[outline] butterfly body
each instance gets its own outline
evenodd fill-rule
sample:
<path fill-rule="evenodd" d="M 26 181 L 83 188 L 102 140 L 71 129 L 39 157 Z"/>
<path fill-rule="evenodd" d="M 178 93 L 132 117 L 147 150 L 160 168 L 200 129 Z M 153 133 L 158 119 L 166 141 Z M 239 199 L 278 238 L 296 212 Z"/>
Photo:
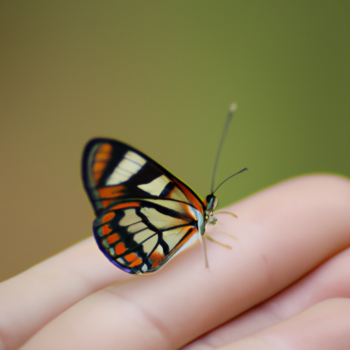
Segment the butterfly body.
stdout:
<path fill-rule="evenodd" d="M 216 208 L 218 204 L 218 200 L 217 197 L 212 194 L 209 194 L 206 198 L 205 202 L 206 206 L 205 215 L 205 220 L 206 224 L 209 223 L 214 225 L 217 221 L 217 220 L 213 215 L 213 213 Z"/>
<path fill-rule="evenodd" d="M 92 139 L 86 146 L 83 155 L 82 174 L 84 186 L 94 209 L 96 216 L 93 226 L 94 236 L 100 249 L 113 264 L 126 272 L 134 274 L 147 274 L 157 271 L 179 251 L 202 236 L 208 223 L 216 223 L 212 213 L 217 204 L 217 198 L 212 194 L 208 195 L 204 202 L 197 194 L 184 183 L 159 164 L 138 150 L 120 141 L 104 138 Z"/>

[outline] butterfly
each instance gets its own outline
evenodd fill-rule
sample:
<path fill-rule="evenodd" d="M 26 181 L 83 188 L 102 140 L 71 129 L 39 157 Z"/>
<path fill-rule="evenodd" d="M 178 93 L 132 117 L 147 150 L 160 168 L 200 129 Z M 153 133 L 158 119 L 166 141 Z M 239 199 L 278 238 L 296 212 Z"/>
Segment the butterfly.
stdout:
<path fill-rule="evenodd" d="M 106 138 L 96 138 L 89 141 L 84 149 L 82 161 L 82 173 L 83 183 L 97 218 L 93 221 L 93 230 L 95 239 L 100 249 L 109 260 L 120 269 L 131 274 L 147 274 L 157 271 L 180 251 L 195 242 L 199 238 L 204 245 L 203 237 L 207 224 L 215 224 L 216 220 L 213 214 L 218 202 L 213 190 L 204 201 L 187 185 L 151 158 L 133 147 L 117 140 Z M 207 258 L 205 253 L 206 266 L 208 265 Z M 229 114 L 233 115 L 233 107 Z M 231 177 L 247 169 L 245 168 Z"/>

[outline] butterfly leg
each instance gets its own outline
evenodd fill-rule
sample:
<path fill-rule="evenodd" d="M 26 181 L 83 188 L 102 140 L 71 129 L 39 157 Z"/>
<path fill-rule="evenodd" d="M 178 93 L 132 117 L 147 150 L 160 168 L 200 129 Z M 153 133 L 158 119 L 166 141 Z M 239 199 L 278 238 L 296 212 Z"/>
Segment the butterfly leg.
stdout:
<path fill-rule="evenodd" d="M 235 214 L 230 212 L 223 211 L 219 211 L 221 212 L 215 212 L 215 214 L 228 214 L 236 218 L 237 218 L 239 217 Z"/>
<path fill-rule="evenodd" d="M 238 241 L 238 239 L 234 236 L 225 232 L 221 231 L 216 231 L 219 232 L 228 236 L 232 238 L 233 240 Z"/>
<path fill-rule="evenodd" d="M 200 241 L 203 248 L 205 261 L 205 267 L 208 268 L 209 268 L 207 253 L 206 244 L 202 234 L 200 231 L 201 230 L 198 230 L 199 238 Z"/>
<path fill-rule="evenodd" d="M 206 233 L 205 238 L 206 238 L 210 241 L 218 244 L 226 248 L 231 250 L 232 248 L 231 246 L 224 244 L 214 239 L 210 236 L 207 234 Z"/>

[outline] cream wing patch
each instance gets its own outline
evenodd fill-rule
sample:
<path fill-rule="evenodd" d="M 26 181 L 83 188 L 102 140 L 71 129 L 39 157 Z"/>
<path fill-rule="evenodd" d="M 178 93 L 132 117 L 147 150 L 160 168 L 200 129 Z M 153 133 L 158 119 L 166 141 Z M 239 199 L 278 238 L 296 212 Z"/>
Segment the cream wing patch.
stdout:
<path fill-rule="evenodd" d="M 175 247 L 184 236 L 187 233 L 189 226 L 185 227 L 177 228 L 171 230 L 165 231 L 163 233 L 163 237 L 164 241 L 168 244 L 170 252 L 174 247 Z"/>
<path fill-rule="evenodd" d="M 159 200 L 147 199 L 147 202 L 156 203 L 154 204 L 159 204 L 163 205 L 172 210 L 177 211 L 181 213 L 187 213 L 187 212 L 184 205 L 183 204 L 176 201 L 165 199 L 161 201 Z"/>
<path fill-rule="evenodd" d="M 172 226 L 176 226 L 180 225 L 189 224 L 186 221 L 160 213 L 156 209 L 152 208 L 142 208 L 141 211 L 144 215 L 146 215 L 150 222 L 160 230 L 168 228 Z"/>
<path fill-rule="evenodd" d="M 135 233 L 139 232 L 148 228 L 147 225 L 142 222 L 138 222 L 134 224 L 133 224 L 128 227 L 127 231 L 132 234 Z"/>
<path fill-rule="evenodd" d="M 132 176 L 136 174 L 143 166 L 147 161 L 136 153 L 129 150 L 125 155 L 123 159 L 120 161 L 111 174 L 108 178 L 106 182 L 107 185 L 117 185 L 122 183 L 128 180 Z"/>
<path fill-rule="evenodd" d="M 147 254 L 151 252 L 155 247 L 158 242 L 158 235 L 155 235 L 153 236 L 147 240 L 142 244 L 144 252 Z"/>
<path fill-rule="evenodd" d="M 149 230 L 144 230 L 134 235 L 133 239 L 138 243 L 141 243 L 146 240 L 150 237 L 155 235 L 155 233 L 153 231 Z"/>
<path fill-rule="evenodd" d="M 185 195 L 177 188 L 175 188 L 172 192 L 170 198 L 184 202 L 190 203 L 189 202 Z"/>
<path fill-rule="evenodd" d="M 131 209 L 126 209 L 124 212 L 124 217 L 119 221 L 119 225 L 122 226 L 128 226 L 137 222 L 140 222 L 141 220 L 139 216 L 137 214 L 134 208 L 129 208 Z"/>
<path fill-rule="evenodd" d="M 152 195 L 159 196 L 162 192 L 166 186 L 170 181 L 165 175 L 163 175 L 159 177 L 150 182 L 150 183 L 138 185 L 139 188 L 147 192 Z"/>

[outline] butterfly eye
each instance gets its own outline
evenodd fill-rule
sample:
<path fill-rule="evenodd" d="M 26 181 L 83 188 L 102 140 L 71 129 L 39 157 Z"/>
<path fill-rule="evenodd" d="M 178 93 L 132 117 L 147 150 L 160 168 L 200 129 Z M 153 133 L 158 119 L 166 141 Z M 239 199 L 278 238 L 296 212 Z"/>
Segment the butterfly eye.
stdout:
<path fill-rule="evenodd" d="M 206 206 L 206 211 L 210 213 L 215 209 L 218 203 L 218 199 L 212 194 L 209 194 L 206 198 L 206 202 L 205 200 Z"/>

